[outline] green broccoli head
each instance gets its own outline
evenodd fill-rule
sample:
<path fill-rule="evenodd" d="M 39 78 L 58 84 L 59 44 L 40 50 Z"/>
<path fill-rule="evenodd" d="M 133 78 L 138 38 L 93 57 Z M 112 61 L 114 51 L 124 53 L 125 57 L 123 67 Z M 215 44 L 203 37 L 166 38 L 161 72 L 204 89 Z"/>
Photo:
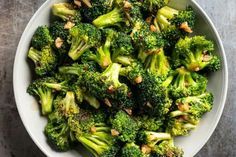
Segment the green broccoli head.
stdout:
<path fill-rule="evenodd" d="M 68 3 L 57 3 L 52 6 L 52 11 L 53 15 L 54 15 L 60 18 L 65 21 L 69 21 L 72 22 L 77 23 L 81 21 L 81 14 L 79 10 L 74 8 L 74 6 L 72 4 Z"/>
<path fill-rule="evenodd" d="M 116 113 L 110 120 L 111 125 L 113 130 L 115 130 L 117 133 L 117 135 L 116 135 L 119 140 L 123 142 L 131 142 L 135 140 L 137 134 L 138 128 L 139 130 L 138 125 L 135 120 L 132 119 L 127 113 L 123 111 L 120 111 Z"/>
<path fill-rule="evenodd" d="M 159 132 L 149 131 L 143 130 L 145 131 L 140 131 L 138 135 L 138 139 L 139 143 L 147 145 L 152 148 L 158 143 L 164 140 L 169 140 L 171 139 L 171 135 L 168 133 Z"/>
<path fill-rule="evenodd" d="M 160 50 L 160 51 L 149 56 L 147 58 L 145 62 L 145 67 L 148 71 L 157 76 L 163 78 L 161 79 L 166 79 L 168 75 L 171 70 L 171 69 L 167 56 L 165 54 L 163 49 Z"/>
<path fill-rule="evenodd" d="M 158 144 L 159 145 L 154 146 L 154 148 L 152 152 L 153 157 L 154 156 L 158 156 L 173 157 L 183 157 L 184 152 L 183 151 L 183 150 L 178 147 L 174 146 L 174 144 L 173 139 L 169 140 L 165 140 Z"/>
<path fill-rule="evenodd" d="M 154 75 L 148 72 L 147 72 L 142 75 L 142 82 L 136 86 L 136 94 L 138 95 L 137 100 L 138 103 L 142 111 L 151 115 L 160 117 L 166 115 L 168 112 L 172 104 L 172 100 L 169 98 L 168 91 L 165 87 L 162 86 L 162 80 Z"/>
<path fill-rule="evenodd" d="M 28 58 L 29 58 L 34 62 L 35 66 L 35 73 L 40 76 L 46 75 L 53 72 L 55 69 L 57 65 L 57 57 L 50 46 L 45 46 L 47 47 L 42 48 L 42 50 L 38 50 L 32 47 L 29 49 L 28 54 Z"/>
<path fill-rule="evenodd" d="M 122 66 L 116 63 L 113 63 L 107 67 L 106 70 L 101 73 L 88 72 L 84 73 L 83 78 L 84 81 L 81 84 L 87 91 L 99 99 L 105 102 L 106 105 L 110 107 L 119 108 L 131 108 L 135 105 L 133 100 L 132 97 L 130 90 L 126 84 L 120 82 L 119 79 L 119 72 Z"/>
<path fill-rule="evenodd" d="M 136 117 L 135 118 L 135 119 L 139 125 L 139 128 L 144 129 L 142 130 L 156 131 L 162 127 L 163 123 L 163 119 L 156 117 L 154 117 L 146 115 L 140 115 Z"/>
<path fill-rule="evenodd" d="M 52 44 L 53 42 L 53 40 L 51 36 L 50 35 L 49 28 L 46 26 L 41 26 L 37 28 L 32 38 L 31 42 L 31 46 L 38 50 L 40 50 L 47 46 Z"/>
<path fill-rule="evenodd" d="M 69 34 L 69 30 L 64 28 L 65 24 L 65 22 L 56 21 L 52 23 L 49 28 L 50 32 L 51 35 L 54 41 L 55 41 L 52 47 L 53 47 L 56 52 L 58 52 L 59 56 L 62 61 L 60 62 L 63 62 L 68 56 L 67 54 L 70 48 L 70 44 L 67 42 Z"/>
<path fill-rule="evenodd" d="M 216 71 L 220 69 L 220 61 L 219 57 L 215 56 L 213 53 L 214 49 L 214 45 L 212 41 L 207 40 L 204 36 L 196 36 L 194 37 L 185 37 L 184 39 L 180 39 L 176 45 L 173 54 L 172 58 L 175 66 L 184 65 L 188 70 L 193 71 L 199 71 L 205 69 L 213 71 Z"/>
<path fill-rule="evenodd" d="M 100 44 L 101 40 L 101 32 L 91 24 L 79 24 L 75 26 L 70 30 L 70 35 L 71 41 L 70 39 L 71 45 L 68 55 L 74 60 L 75 60 L 79 59 L 82 54 L 87 50 L 93 47 L 97 47 Z"/>
<path fill-rule="evenodd" d="M 168 6 L 165 6 L 160 9 L 159 9 L 157 13 L 156 20 L 161 30 L 164 30 L 171 26 L 173 26 L 182 31 L 186 33 L 190 33 L 194 32 L 192 30 L 194 26 L 195 22 L 195 15 L 192 9 L 191 8 L 187 8 L 186 10 L 179 11 L 181 10 L 177 10 Z"/>
<path fill-rule="evenodd" d="M 110 29 L 104 29 L 103 32 L 105 39 L 104 44 L 100 44 L 102 45 L 96 49 L 96 53 L 95 54 L 91 51 L 87 52 L 86 57 L 88 60 L 92 60 L 96 62 L 100 65 L 100 67 L 104 69 L 106 68 L 112 63 L 111 58 L 111 49 L 112 41 L 113 41 L 116 34 L 116 32 L 114 30 Z"/>
<path fill-rule="evenodd" d="M 166 131 L 170 133 L 173 136 L 183 136 L 188 135 L 190 131 L 195 129 L 196 127 L 196 125 L 191 123 L 186 120 L 184 116 L 179 116 L 181 117 L 171 118 L 169 119 L 167 124 Z"/>
<path fill-rule="evenodd" d="M 47 140 L 51 146 L 55 149 L 59 151 L 67 151 L 71 148 L 70 131 L 69 127 L 66 120 L 62 118 L 58 112 L 54 112 L 49 115 L 49 120 L 45 128 L 44 132 L 47 138 Z"/>
<path fill-rule="evenodd" d="M 142 153 L 139 147 L 139 146 L 134 143 L 127 143 L 121 150 L 121 157 L 132 157 L 130 156 L 135 157 L 143 157 Z"/>
<path fill-rule="evenodd" d="M 175 72 L 172 73 L 167 80 L 168 80 L 170 84 L 169 83 L 170 91 L 171 95 L 175 98 L 179 98 L 188 96 L 192 96 L 201 94 L 206 91 L 207 83 L 208 82 L 206 77 L 201 75 L 194 72 L 189 71 L 183 67 L 180 68 L 176 69 Z M 168 86 L 168 84 L 165 85 Z"/>
<path fill-rule="evenodd" d="M 192 96 L 181 98 L 176 100 L 175 104 L 176 104 L 178 109 L 176 111 L 172 111 L 170 114 L 171 117 L 182 116 L 184 116 L 187 121 L 194 124 L 198 124 L 202 116 L 207 112 L 211 111 L 213 104 L 213 95 L 210 93 L 207 92 L 197 96 Z"/>
<path fill-rule="evenodd" d="M 54 94 L 52 90 L 44 85 L 45 82 L 54 82 L 54 78 L 53 78 L 45 77 L 47 78 L 38 79 L 34 81 L 28 86 L 27 91 L 29 94 L 38 98 L 39 98 L 42 110 L 42 114 L 45 115 L 46 115 L 52 112 L 52 108 L 53 104 Z"/>
<path fill-rule="evenodd" d="M 132 44 L 132 40 L 130 36 L 124 33 L 119 32 L 116 36 L 114 40 L 113 39 L 112 50 L 113 51 L 112 58 L 113 62 L 117 62 L 126 65 L 130 65 L 132 61 L 133 51 L 134 53 L 134 48 Z"/>
<path fill-rule="evenodd" d="M 62 115 L 66 117 L 69 117 L 79 113 L 80 108 L 79 107 L 76 103 L 75 100 L 76 102 L 75 98 L 75 94 L 73 92 L 70 91 L 66 92 L 66 93 L 65 97 L 58 96 L 54 101 L 54 108 Z"/>
<path fill-rule="evenodd" d="M 169 0 L 144 0 L 142 6 L 145 11 L 147 11 L 156 13 L 158 10 L 159 9 L 163 7 L 168 4 Z"/>

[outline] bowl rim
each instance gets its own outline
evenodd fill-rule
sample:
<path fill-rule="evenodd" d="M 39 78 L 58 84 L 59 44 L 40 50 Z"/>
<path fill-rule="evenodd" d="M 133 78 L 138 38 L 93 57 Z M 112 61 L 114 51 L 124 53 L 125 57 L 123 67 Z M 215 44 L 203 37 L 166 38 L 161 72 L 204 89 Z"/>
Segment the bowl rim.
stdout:
<path fill-rule="evenodd" d="M 213 125 L 212 129 L 208 132 L 206 137 L 197 148 L 195 148 L 192 154 L 193 156 L 197 154 L 206 143 L 212 135 L 216 128 L 222 115 L 225 106 L 228 90 L 228 69 L 227 60 L 223 44 L 219 34 L 215 26 L 208 15 L 207 14 L 199 4 L 194 0 L 190 0 L 190 1 L 200 12 L 202 16 L 206 21 L 208 25 L 210 25 L 216 38 L 217 43 L 220 49 L 221 53 L 222 62 L 224 66 L 224 68 L 222 68 L 224 83 L 222 90 L 223 95 L 221 97 L 221 101 L 222 103 L 215 115 L 217 115 L 217 116 Z M 44 147 L 37 139 L 30 130 L 27 124 L 26 125 L 24 114 L 22 109 L 20 108 L 18 95 L 16 91 L 17 83 L 17 78 L 16 74 L 17 66 L 19 61 L 20 47 L 23 43 L 24 39 L 24 37 L 27 33 L 27 31 L 31 26 L 33 23 L 33 19 L 35 19 L 42 11 L 48 4 L 51 0 L 46 0 L 33 15 L 25 28 L 22 34 L 18 45 L 17 48 L 14 61 L 13 72 L 13 87 L 15 100 L 17 109 L 20 117 L 26 130 L 33 141 L 42 152 L 46 155 L 48 155 L 47 151 Z"/>

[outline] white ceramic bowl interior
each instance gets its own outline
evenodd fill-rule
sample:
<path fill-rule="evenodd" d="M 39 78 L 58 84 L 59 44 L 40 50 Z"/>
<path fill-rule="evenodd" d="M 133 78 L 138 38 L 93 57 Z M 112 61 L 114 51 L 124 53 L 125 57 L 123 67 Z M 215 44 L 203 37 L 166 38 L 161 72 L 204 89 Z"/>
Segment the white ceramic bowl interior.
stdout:
<path fill-rule="evenodd" d="M 28 24 L 23 34 L 17 49 L 14 66 L 14 74 L 13 78 L 15 99 L 19 113 L 26 129 L 37 146 L 49 157 L 79 157 L 90 156 L 83 148 L 79 147 L 77 151 L 71 151 L 64 153 L 59 153 L 51 149 L 47 143 L 43 131 L 47 121 L 44 117 L 40 116 L 39 107 L 35 99 L 25 92 L 31 80 L 32 76 L 32 67 L 29 67 L 27 60 L 27 54 L 32 36 L 37 27 L 41 25 L 48 25 L 51 13 L 51 8 L 52 4 L 60 2 L 60 0 L 47 0 L 34 15 Z M 209 90 L 213 92 L 215 98 L 213 110 L 204 117 L 197 129 L 190 134 L 190 136 L 184 137 L 180 137 L 175 140 L 176 144 L 184 149 L 185 153 L 185 157 L 190 157 L 195 155 L 203 146 L 207 141 L 215 129 L 223 111 L 227 93 L 228 81 L 228 76 L 226 58 L 222 44 L 218 34 L 213 24 L 207 15 L 195 1 L 187 0 L 172 0 L 171 5 L 177 8 L 182 9 L 189 5 L 193 7 L 197 14 L 197 23 L 195 33 L 201 35 L 206 35 L 208 39 L 214 40 L 216 52 L 222 59 L 222 70 L 210 75 L 209 86 Z"/>

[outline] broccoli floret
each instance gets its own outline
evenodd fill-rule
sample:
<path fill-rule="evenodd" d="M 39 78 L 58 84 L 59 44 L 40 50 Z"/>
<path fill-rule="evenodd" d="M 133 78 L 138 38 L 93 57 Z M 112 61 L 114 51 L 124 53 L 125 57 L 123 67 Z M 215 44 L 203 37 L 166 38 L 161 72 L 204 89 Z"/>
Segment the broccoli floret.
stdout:
<path fill-rule="evenodd" d="M 98 17 L 92 22 L 93 24 L 94 25 L 99 28 L 103 28 L 113 26 L 119 25 L 119 23 L 122 23 L 126 21 L 126 19 L 125 19 L 123 10 L 120 8 L 117 7 L 115 8 L 111 11 Z"/>
<path fill-rule="evenodd" d="M 142 153 L 139 147 L 139 146 L 134 143 L 127 143 L 121 150 L 121 157 L 132 157 L 130 156 L 135 157 L 143 157 Z"/>
<path fill-rule="evenodd" d="M 142 4 L 143 9 L 146 11 L 152 12 L 156 13 L 158 9 L 162 8 L 163 7 L 168 4 L 169 0 L 144 0 Z"/>
<path fill-rule="evenodd" d="M 155 145 L 152 151 L 152 155 L 155 157 L 160 157 L 158 156 L 165 157 L 183 157 L 184 152 L 183 151 L 183 150 L 178 147 L 174 146 L 174 144 L 173 139 L 169 140 L 165 140 L 160 143 L 157 145 Z"/>
<path fill-rule="evenodd" d="M 173 136 L 184 136 L 189 134 L 189 130 L 190 131 L 196 128 L 196 125 L 189 122 L 184 119 L 185 118 L 181 116 L 179 117 L 173 118 L 169 118 L 168 121 L 166 129 L 167 133 L 168 132 Z"/>
<path fill-rule="evenodd" d="M 192 96 L 181 98 L 176 100 L 175 104 L 177 105 L 178 109 L 179 110 L 173 111 L 170 114 L 171 117 L 181 116 L 184 116 L 185 119 L 191 123 L 196 124 L 198 124 L 200 120 L 204 113 L 211 111 L 213 104 L 213 95 L 210 93 L 207 92 L 197 96 Z"/>
<path fill-rule="evenodd" d="M 100 73 L 89 72 L 85 72 L 83 76 L 83 81 L 81 84 L 82 87 L 85 87 L 86 90 L 97 98 L 105 102 L 106 105 L 110 107 L 118 108 L 122 107 L 123 108 L 133 108 L 135 104 L 132 98 L 132 94 L 131 94 L 130 90 L 126 84 L 120 82 L 119 79 L 119 72 L 121 67 L 122 66 L 116 63 L 112 63 L 104 72 Z"/>
<path fill-rule="evenodd" d="M 163 49 L 160 49 L 160 51 L 149 56 L 147 58 L 145 62 L 145 67 L 148 71 L 157 76 L 163 78 L 161 79 L 165 79 L 168 75 L 171 70 L 171 68 L 168 60 L 166 55 L 165 54 Z"/>
<path fill-rule="evenodd" d="M 82 111 L 77 117 L 69 119 L 69 125 L 71 129 L 75 135 L 76 139 L 83 145 L 96 157 L 106 157 L 115 156 L 115 155 L 119 149 L 119 146 L 118 148 L 116 142 L 114 139 L 111 134 L 111 128 L 106 125 L 103 121 L 105 120 L 105 117 L 97 116 L 93 116 L 98 114 L 94 113 L 88 112 Z"/>
<path fill-rule="evenodd" d="M 183 67 L 176 69 L 175 72 L 172 73 L 163 84 L 166 84 L 163 86 L 169 87 L 171 95 L 175 98 L 179 98 L 189 96 L 193 96 L 201 94 L 205 92 L 207 86 L 207 82 L 208 82 L 206 77 L 201 75 L 194 72 L 189 71 Z"/>
<path fill-rule="evenodd" d="M 142 82 L 136 86 L 137 101 L 141 109 L 144 112 L 150 115 L 161 117 L 167 114 L 172 104 L 172 100 L 169 97 L 168 93 L 168 89 L 162 86 L 162 80 L 154 75 L 148 72 L 145 72 L 142 76 Z"/>
<path fill-rule="evenodd" d="M 46 136 L 49 143 L 55 149 L 59 151 L 67 151 L 71 148 L 70 143 L 71 143 L 70 136 L 70 130 L 66 120 L 65 119 L 61 117 L 59 113 L 55 111 L 49 115 L 49 120 L 45 128 L 44 132 Z"/>
<path fill-rule="evenodd" d="M 48 26 L 41 26 L 37 28 L 32 38 L 31 42 L 31 46 L 38 50 L 40 50 L 47 46 L 52 44 L 53 42 L 53 40 L 51 36 L 50 35 L 49 29 Z"/>
<path fill-rule="evenodd" d="M 96 62 L 100 65 L 100 67 L 104 69 L 112 63 L 111 58 L 111 48 L 112 42 L 114 39 L 114 37 L 116 33 L 114 30 L 110 29 L 107 29 L 103 30 L 103 31 L 105 35 L 105 43 L 101 46 L 96 49 L 96 54 L 94 54 L 90 51 L 87 52 L 86 57 L 88 60 L 92 60 Z"/>
<path fill-rule="evenodd" d="M 185 39 L 180 39 L 176 45 L 173 53 L 172 58 L 173 62 L 176 67 L 182 65 L 184 65 L 188 70 L 193 71 L 199 71 L 203 69 L 206 69 L 212 71 L 216 71 L 220 69 L 221 65 L 219 57 L 213 54 L 214 49 L 214 45 L 212 41 L 207 40 L 204 36 L 196 36 L 191 38 L 189 37 L 185 37 Z"/>
<path fill-rule="evenodd" d="M 113 0 L 91 0 L 92 7 L 88 8 L 85 7 L 81 8 L 81 13 L 84 18 L 82 19 L 85 21 L 91 23 L 93 20 L 102 15 L 105 14 L 113 9 L 112 6 L 113 8 Z"/>
<path fill-rule="evenodd" d="M 68 3 L 57 3 L 52 6 L 52 11 L 53 15 L 54 15 L 60 18 L 65 21 L 70 21 L 76 23 L 80 22 L 81 20 L 81 15 L 79 10 L 74 8 L 74 6 L 72 4 Z"/>
<path fill-rule="evenodd" d="M 54 108 L 62 115 L 66 117 L 69 117 L 79 113 L 79 106 L 76 104 L 75 99 L 75 94 L 73 92 L 69 91 L 67 92 L 66 93 L 65 97 L 59 96 L 54 100 Z"/>
<path fill-rule="evenodd" d="M 47 47 L 42 48 L 42 50 L 38 50 L 32 47 L 30 49 L 28 52 L 28 58 L 29 58 L 34 62 L 35 66 L 35 73 L 40 76 L 46 75 L 53 72 L 55 69 L 57 65 L 57 58 L 52 49 L 50 46 L 45 46 Z"/>
<path fill-rule="evenodd" d="M 161 29 L 162 30 L 168 29 L 168 27 L 173 26 L 174 26 L 178 29 L 183 30 L 183 32 L 190 33 L 194 32 L 192 30 L 194 26 L 195 22 L 195 14 L 191 8 L 188 8 L 185 10 L 180 11 L 175 9 L 168 6 L 166 6 L 158 10 L 156 18 L 156 21 Z"/>
<path fill-rule="evenodd" d="M 163 123 L 163 119 L 156 117 L 154 117 L 146 115 L 141 115 L 133 118 L 137 121 L 138 125 L 139 123 L 139 128 L 144 129 L 142 130 L 156 131 L 162 127 Z"/>
<path fill-rule="evenodd" d="M 113 62 L 117 62 L 122 64 L 125 65 L 130 65 L 132 61 L 133 51 L 134 53 L 134 48 L 132 44 L 132 40 L 130 36 L 126 34 L 122 33 L 118 33 L 114 40 L 112 47 L 113 55 L 112 53 L 112 58 Z"/>
<path fill-rule="evenodd" d="M 101 32 L 92 25 L 90 24 L 79 24 L 75 26 L 70 30 L 71 42 L 71 47 L 69 53 L 68 53 L 70 57 L 74 60 L 77 60 L 84 52 L 90 48 L 95 47 L 99 45 L 101 41 Z"/>
<path fill-rule="evenodd" d="M 144 144 L 152 148 L 153 147 L 159 142 L 163 141 L 164 140 L 169 140 L 171 139 L 171 135 L 168 133 L 159 132 L 149 131 L 143 130 L 145 131 L 140 131 L 138 135 L 138 139 L 139 143 Z"/>
<path fill-rule="evenodd" d="M 27 92 L 31 95 L 36 97 L 39 98 L 42 110 L 42 114 L 45 115 L 46 115 L 52 112 L 52 108 L 53 104 L 54 94 L 52 90 L 44 85 L 45 82 L 50 82 L 55 80 L 52 78 L 41 78 L 43 79 L 38 79 L 32 82 L 29 86 L 27 90 Z"/>
<path fill-rule="evenodd" d="M 69 34 L 69 30 L 64 28 L 65 23 L 64 22 L 56 21 L 52 23 L 49 28 L 50 32 L 50 33 L 52 37 L 55 42 L 52 47 L 53 47 L 56 52 L 58 52 L 61 62 L 65 61 L 67 58 L 68 57 L 67 54 L 70 48 L 70 44 L 67 42 Z"/>
<path fill-rule="evenodd" d="M 110 119 L 110 122 L 113 130 L 117 132 L 117 138 L 123 142 L 133 142 L 135 139 L 137 134 L 138 128 L 139 130 L 138 125 L 135 120 L 132 119 L 127 113 L 123 111 L 120 111 L 116 113 L 115 116 Z"/>

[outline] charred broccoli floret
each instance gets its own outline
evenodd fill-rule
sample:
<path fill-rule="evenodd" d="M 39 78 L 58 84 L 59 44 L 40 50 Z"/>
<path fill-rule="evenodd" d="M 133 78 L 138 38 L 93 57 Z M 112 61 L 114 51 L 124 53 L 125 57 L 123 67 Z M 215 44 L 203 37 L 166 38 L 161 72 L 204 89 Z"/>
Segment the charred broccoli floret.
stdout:
<path fill-rule="evenodd" d="M 178 147 L 174 146 L 174 144 L 173 139 L 169 140 L 165 140 L 160 143 L 157 145 L 155 145 L 153 151 L 152 149 L 152 154 L 154 157 L 158 156 L 157 157 L 161 156 L 162 157 L 183 157 L 183 150 Z"/>
<path fill-rule="evenodd" d="M 60 18 L 65 21 L 69 21 L 72 22 L 77 23 L 81 21 L 81 14 L 79 10 L 74 8 L 74 6 L 69 3 L 57 3 L 52 6 L 52 11 L 53 15 L 54 15 Z"/>
<path fill-rule="evenodd" d="M 103 31 L 106 37 L 105 42 L 104 44 L 96 49 L 96 53 L 95 54 L 91 51 L 89 51 L 85 54 L 87 59 L 90 60 L 92 60 L 96 62 L 100 65 L 100 67 L 104 69 L 105 68 L 111 64 L 112 63 L 111 58 L 111 48 L 112 42 L 114 39 L 114 35 L 115 37 L 116 32 L 111 29 L 106 29 Z"/>
<path fill-rule="evenodd" d="M 56 112 L 51 113 L 48 117 L 49 120 L 45 128 L 44 132 L 47 138 L 47 140 L 51 146 L 55 149 L 59 151 L 67 151 L 71 148 L 70 131 L 69 127 L 66 120 L 62 117 L 61 116 L 58 112 L 54 111 Z"/>
<path fill-rule="evenodd" d="M 32 47 L 30 49 L 28 52 L 28 58 L 29 58 L 34 62 L 35 66 L 35 73 L 40 76 L 42 76 L 53 72 L 55 69 L 57 65 L 57 58 L 55 54 L 50 46 L 45 46 L 47 47 L 42 48 L 42 50 L 38 50 Z"/>
<path fill-rule="evenodd" d="M 53 104 L 54 94 L 52 90 L 44 85 L 45 82 L 50 82 L 55 80 L 51 78 L 44 78 L 42 79 L 38 79 L 32 82 L 27 89 L 27 92 L 31 95 L 36 97 L 39 98 L 41 106 L 41 110 L 43 115 L 46 115 L 52 112 L 52 108 Z"/>
<path fill-rule="evenodd" d="M 175 67 L 182 65 L 184 65 L 188 70 L 193 71 L 199 71 L 205 69 L 212 71 L 216 71 L 220 69 L 221 65 L 219 57 L 215 56 L 213 50 L 214 52 L 214 46 L 213 42 L 206 39 L 205 37 L 201 36 L 197 36 L 193 37 L 185 37 L 184 39 L 180 39 L 176 45 L 172 56 L 173 64 L 174 62 Z"/>
<path fill-rule="evenodd" d="M 168 6 L 165 6 L 157 11 L 156 21 L 161 30 L 164 30 L 171 26 L 175 26 L 178 29 L 182 30 L 187 33 L 191 33 L 193 32 L 192 30 L 194 26 L 195 22 L 195 14 L 193 10 L 189 6 L 186 10 L 182 10 L 180 11 L 175 9 Z"/>
<path fill-rule="evenodd" d="M 121 150 L 121 157 L 132 157 L 130 156 L 135 157 L 143 157 L 142 153 L 139 147 L 139 146 L 134 143 L 127 143 Z"/>
<path fill-rule="evenodd" d="M 144 0 L 142 4 L 143 9 L 146 11 L 148 11 L 156 13 L 158 9 L 162 8 L 163 7 L 168 4 L 169 0 Z"/>
<path fill-rule="evenodd" d="M 90 24 L 79 24 L 75 26 L 70 30 L 71 42 L 71 47 L 68 54 L 74 60 L 75 60 L 79 59 L 82 54 L 87 50 L 93 47 L 95 47 L 99 45 L 101 41 L 101 32 L 92 25 Z"/>
<path fill-rule="evenodd" d="M 139 130 L 138 125 L 135 120 L 132 119 L 127 113 L 123 111 L 120 111 L 116 113 L 114 117 L 110 118 L 110 121 L 113 131 L 117 133 L 117 134 L 113 136 L 117 136 L 117 138 L 123 142 L 131 142 L 135 140 L 137 134 L 138 128 Z"/>
<path fill-rule="evenodd" d="M 37 28 L 32 38 L 31 42 L 31 46 L 36 49 L 39 50 L 40 50 L 46 47 L 47 46 L 51 45 L 53 42 L 53 40 L 51 36 L 50 35 L 49 29 L 48 26 L 41 26 Z"/>

